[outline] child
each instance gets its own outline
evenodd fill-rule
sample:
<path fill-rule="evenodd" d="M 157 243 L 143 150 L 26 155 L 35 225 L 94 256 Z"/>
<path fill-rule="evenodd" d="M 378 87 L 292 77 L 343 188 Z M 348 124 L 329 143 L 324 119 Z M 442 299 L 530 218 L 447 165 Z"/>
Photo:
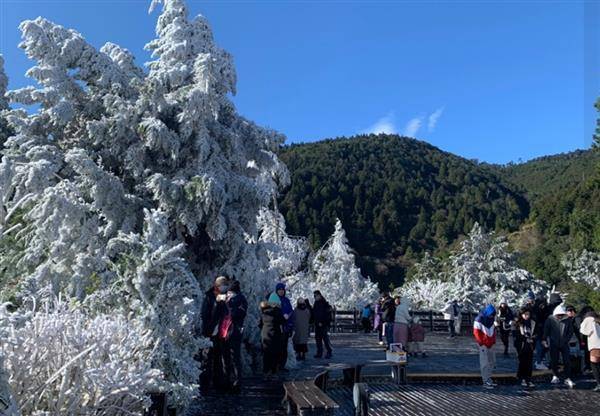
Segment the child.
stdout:
<path fill-rule="evenodd" d="M 521 386 L 531 388 L 535 387 L 531 380 L 533 365 L 533 358 L 535 347 L 535 342 L 537 337 L 536 322 L 531 319 L 531 310 L 526 307 L 521 309 L 517 318 L 515 328 L 513 333 L 514 339 L 514 345 L 518 355 L 518 363 L 517 379 L 521 381 Z"/>
<path fill-rule="evenodd" d="M 310 311 L 304 299 L 300 298 L 297 301 L 297 305 L 294 310 L 295 320 L 295 330 L 293 338 L 294 349 L 296 352 L 296 358 L 301 361 L 305 359 L 305 355 L 308 351 L 308 347 L 307 347 L 309 335 Z"/>
<path fill-rule="evenodd" d="M 420 318 L 415 316 L 412 320 L 409 331 L 409 353 L 414 356 L 417 357 L 420 352 L 422 357 L 426 357 L 426 354 L 423 350 L 423 345 L 425 337 L 425 331 L 424 327 L 420 323 Z"/>

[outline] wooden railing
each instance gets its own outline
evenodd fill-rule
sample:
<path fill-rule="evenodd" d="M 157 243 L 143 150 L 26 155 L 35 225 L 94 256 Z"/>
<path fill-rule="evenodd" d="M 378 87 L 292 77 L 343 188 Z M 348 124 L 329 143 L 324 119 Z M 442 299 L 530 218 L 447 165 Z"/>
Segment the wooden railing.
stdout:
<path fill-rule="evenodd" d="M 342 310 L 334 309 L 334 317 L 331 330 L 334 332 L 358 332 L 362 331 L 361 315 L 361 311 L 355 309 L 351 310 Z M 421 324 L 430 331 L 448 332 L 448 322 L 444 320 L 442 312 L 432 311 L 411 311 L 410 316 L 419 316 Z M 471 329 L 476 313 L 464 312 L 461 315 L 461 332 Z M 371 321 L 372 324 L 372 316 Z"/>

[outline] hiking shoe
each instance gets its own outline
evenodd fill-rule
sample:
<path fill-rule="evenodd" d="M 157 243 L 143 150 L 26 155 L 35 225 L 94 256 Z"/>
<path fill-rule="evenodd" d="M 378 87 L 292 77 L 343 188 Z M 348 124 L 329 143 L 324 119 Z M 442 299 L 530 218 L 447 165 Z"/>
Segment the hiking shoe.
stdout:
<path fill-rule="evenodd" d="M 491 382 L 486 382 L 484 383 L 483 384 L 483 388 L 488 389 L 494 389 L 495 385 Z"/>
<path fill-rule="evenodd" d="M 598 385 L 591 391 L 596 392 L 600 392 L 600 385 Z"/>
<path fill-rule="evenodd" d="M 551 384 L 558 384 L 560 383 L 560 379 L 556 376 L 553 376 L 551 382 Z"/>
<path fill-rule="evenodd" d="M 538 370 L 548 370 L 549 368 L 544 364 L 540 362 L 535 364 L 535 369 Z"/>
<path fill-rule="evenodd" d="M 567 378 L 564 383 L 566 385 L 571 389 L 573 389 L 575 387 L 575 383 L 569 378 Z"/>
<path fill-rule="evenodd" d="M 383 341 L 379 341 L 379 345 L 382 345 L 380 346 L 384 345 L 384 342 Z"/>
<path fill-rule="evenodd" d="M 528 381 L 528 387 L 531 388 L 535 388 L 535 384 L 534 383 L 530 381 L 529 383 Z"/>
<path fill-rule="evenodd" d="M 527 381 L 523 379 L 521 383 L 521 386 L 525 388 L 529 387 L 528 386 L 528 385 Z"/>

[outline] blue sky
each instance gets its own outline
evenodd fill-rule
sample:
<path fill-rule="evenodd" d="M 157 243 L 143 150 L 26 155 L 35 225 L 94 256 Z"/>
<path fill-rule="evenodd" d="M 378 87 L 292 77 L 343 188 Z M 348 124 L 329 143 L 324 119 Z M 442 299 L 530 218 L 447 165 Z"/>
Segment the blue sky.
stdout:
<path fill-rule="evenodd" d="M 405 133 L 465 157 L 500 163 L 589 147 L 595 121 L 593 102 L 600 94 L 599 4 L 571 1 L 288 1 L 189 1 L 190 15 L 203 14 L 210 20 L 217 42 L 234 55 L 238 76 L 238 93 L 234 100 L 240 113 L 258 123 L 278 130 L 287 135 L 289 142 L 308 141 L 372 131 Z M 147 15 L 149 0 L 0 0 L 0 51 L 4 56 L 11 89 L 32 83 L 22 74 L 32 65 L 17 47 L 20 37 L 18 22 L 40 15 L 82 33 L 89 42 L 99 47 L 109 40 L 131 50 L 140 64 L 150 59 L 142 46 L 152 38 L 157 13 Z"/>

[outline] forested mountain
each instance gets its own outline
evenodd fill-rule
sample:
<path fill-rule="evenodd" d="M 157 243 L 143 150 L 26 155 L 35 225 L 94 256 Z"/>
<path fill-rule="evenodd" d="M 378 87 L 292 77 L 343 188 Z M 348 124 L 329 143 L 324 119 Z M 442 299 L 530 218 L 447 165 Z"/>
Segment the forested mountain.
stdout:
<path fill-rule="evenodd" d="M 595 173 L 596 167 L 600 161 L 600 153 L 587 149 L 561 154 L 537 158 L 524 163 L 501 166 L 495 166 L 498 170 L 500 176 L 519 187 L 526 192 L 528 198 L 533 202 L 537 199 L 570 189 L 591 178 Z"/>
<path fill-rule="evenodd" d="M 402 283 L 406 269 L 423 250 L 443 250 L 461 236 L 466 235 L 477 221 L 488 230 L 516 231 L 529 215 L 529 204 L 524 196 L 502 180 L 493 169 L 443 151 L 427 143 L 395 135 L 366 135 L 349 138 L 340 138 L 305 144 L 295 144 L 282 148 L 280 156 L 290 169 L 292 184 L 282 196 L 279 207 L 285 217 L 290 233 L 307 236 L 314 247 L 323 244 L 334 228 L 336 217 L 340 218 L 346 231 L 351 245 L 358 253 L 357 260 L 364 273 L 376 279 L 383 286 Z"/>

